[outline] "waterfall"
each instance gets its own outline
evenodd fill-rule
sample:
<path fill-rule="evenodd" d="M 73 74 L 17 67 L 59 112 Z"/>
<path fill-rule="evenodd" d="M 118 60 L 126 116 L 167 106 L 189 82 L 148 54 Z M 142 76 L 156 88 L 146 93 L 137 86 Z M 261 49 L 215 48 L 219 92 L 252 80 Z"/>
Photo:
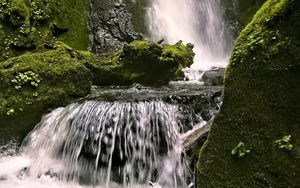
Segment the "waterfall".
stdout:
<path fill-rule="evenodd" d="M 194 62 L 191 68 L 194 69 L 207 70 L 213 67 L 225 67 L 227 64 L 229 52 L 232 45 L 232 41 L 231 37 L 227 35 L 223 13 L 219 0 L 152 0 L 147 16 L 147 20 L 149 21 L 149 28 L 150 38 L 155 41 L 163 39 L 169 43 L 175 43 L 181 40 L 185 43 L 193 43 L 195 46 L 194 50 L 196 54 Z"/>
<path fill-rule="evenodd" d="M 112 188 L 113 187 L 148 187 L 148 182 L 155 182 L 164 187 L 187 187 L 187 181 L 190 177 L 188 166 L 181 144 L 180 133 L 183 127 L 179 120 L 181 115 L 177 106 L 157 100 L 139 102 L 110 102 L 90 101 L 72 104 L 64 108 L 59 108 L 44 116 L 41 121 L 25 139 L 21 147 L 20 156 L 0 158 L 0 187 L 81 187 L 87 186 Z"/>

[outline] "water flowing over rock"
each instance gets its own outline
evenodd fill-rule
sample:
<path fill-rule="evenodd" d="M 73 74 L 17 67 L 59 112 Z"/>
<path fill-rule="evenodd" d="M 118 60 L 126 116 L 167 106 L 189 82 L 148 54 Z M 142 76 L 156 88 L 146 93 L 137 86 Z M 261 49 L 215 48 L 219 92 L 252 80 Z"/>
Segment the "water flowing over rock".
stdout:
<path fill-rule="evenodd" d="M 26 167 L 24 179 L 29 178 L 46 176 L 63 181 L 78 182 L 82 184 L 95 185 L 104 185 L 108 186 L 112 182 L 119 183 L 125 185 L 144 185 L 151 181 L 157 182 L 161 185 L 168 187 L 187 187 L 186 183 L 190 175 L 181 144 L 179 133 L 183 126 L 180 122 L 180 114 L 177 106 L 168 104 L 161 101 L 137 102 L 105 102 L 89 101 L 81 104 L 73 104 L 65 108 L 59 108 L 46 115 L 25 140 L 22 147 L 23 154 L 30 159 L 33 163 Z"/>
<path fill-rule="evenodd" d="M 182 85 L 174 83 L 165 88 L 148 88 L 140 85 L 136 85 L 129 88 L 115 87 L 108 88 L 92 87 L 91 94 L 66 107 L 56 109 L 46 115 L 24 141 L 19 153 L 18 140 L 0 142 L 0 185 L 7 187 L 14 185 L 18 187 L 73 187 L 80 188 L 92 185 L 99 188 L 108 187 L 113 188 L 128 185 L 139 188 L 148 186 L 148 181 L 152 181 L 154 185 L 171 188 L 176 187 L 186 188 L 193 180 L 192 173 L 189 167 L 182 143 L 186 137 L 181 135 L 195 126 L 199 127 L 213 116 L 220 108 L 222 91 L 222 87 L 201 88 L 191 85 Z"/>

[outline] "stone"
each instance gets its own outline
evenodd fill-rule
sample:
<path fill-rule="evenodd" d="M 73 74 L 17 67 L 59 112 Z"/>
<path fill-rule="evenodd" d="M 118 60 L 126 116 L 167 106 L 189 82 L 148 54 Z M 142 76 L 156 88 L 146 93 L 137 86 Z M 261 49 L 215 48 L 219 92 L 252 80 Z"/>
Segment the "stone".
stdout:
<path fill-rule="evenodd" d="M 89 93 L 92 83 L 92 73 L 85 65 L 87 62 L 92 61 L 92 54 L 88 52 L 76 51 L 62 43 L 56 43 L 52 50 L 40 53 L 29 53 L 0 62 L 0 137 L 4 139 L 7 137 L 17 136 L 15 137 L 23 138 L 38 122 L 43 114 L 49 109 L 65 105 L 69 102 L 77 98 L 85 96 Z"/>
<path fill-rule="evenodd" d="M 115 1 L 100 0 L 98 1 L 91 1 L 90 3 L 91 11 L 89 17 L 89 24 L 91 45 L 90 50 L 94 53 L 105 55 L 109 53 L 113 53 L 119 50 L 126 44 L 134 41 L 143 39 L 142 34 L 136 32 L 133 28 L 132 21 L 132 17 L 130 13 L 127 9 L 126 4 Z"/>
<path fill-rule="evenodd" d="M 45 45 L 50 41 L 54 42 L 58 40 L 62 41 L 72 47 L 78 49 L 85 50 L 88 46 L 89 38 L 88 40 L 87 11 L 86 0 L 79 0 L 75 1 L 63 0 L 58 1 L 48 0 L 33 0 L 29 1 L 21 0 L 1 0 L 0 5 L 0 61 L 3 61 L 9 58 L 17 56 L 30 51 L 42 51 L 46 49 Z"/>
<path fill-rule="evenodd" d="M 204 72 L 200 81 L 203 81 L 203 85 L 208 86 L 216 86 L 223 85 L 224 83 L 224 78 L 225 68 L 220 68 L 216 67 L 211 70 Z"/>
<path fill-rule="evenodd" d="M 177 44 L 173 45 L 165 44 L 161 45 L 155 42 L 141 41 L 135 41 L 126 45 L 114 54 L 89 65 L 94 74 L 94 84 L 102 86 L 109 85 L 130 85 L 134 83 L 137 83 L 145 85 L 154 85 L 158 86 L 167 84 L 170 81 L 175 79 L 182 74 L 182 69 L 189 66 L 193 63 L 194 53 L 191 45 L 186 46 L 182 44 Z"/>
<path fill-rule="evenodd" d="M 257 13 L 252 21 L 246 27 L 237 39 L 229 64 L 225 73 L 225 81 L 224 100 L 220 112 L 214 119 L 208 139 L 202 148 L 198 150 L 199 158 L 197 165 L 197 187 L 296 187 L 300 185 L 300 121 L 299 117 L 300 111 L 300 47 L 300 0 L 268 0 Z M 279 147 L 277 143 L 281 143 L 283 138 L 289 138 L 286 144 Z"/>

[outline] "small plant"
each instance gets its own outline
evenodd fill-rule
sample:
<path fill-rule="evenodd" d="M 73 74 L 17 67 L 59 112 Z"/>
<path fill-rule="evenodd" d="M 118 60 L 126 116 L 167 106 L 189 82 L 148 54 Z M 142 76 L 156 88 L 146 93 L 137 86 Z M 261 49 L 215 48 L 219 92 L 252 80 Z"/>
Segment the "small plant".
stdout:
<path fill-rule="evenodd" d="M 31 86 L 38 87 L 38 85 L 40 82 L 39 75 L 31 71 L 29 71 L 22 73 L 18 73 L 18 75 L 12 80 L 10 81 L 16 85 L 15 88 L 16 89 L 18 90 L 19 89 L 24 85 L 26 84 L 30 84 Z"/>
<path fill-rule="evenodd" d="M 14 114 L 14 109 L 9 109 L 11 110 L 8 110 L 6 114 L 8 115 L 6 116 L 10 116 Z"/>
<path fill-rule="evenodd" d="M 282 138 L 275 141 L 275 145 L 276 144 L 278 148 L 283 149 L 285 149 L 291 151 L 293 149 L 293 145 L 290 143 L 291 141 L 292 136 L 291 135 L 287 135 Z"/>
<path fill-rule="evenodd" d="M 38 97 L 38 92 L 34 92 L 33 95 L 34 97 Z"/>
<path fill-rule="evenodd" d="M 231 153 L 233 156 L 237 156 L 238 158 L 242 158 L 248 153 L 250 153 L 250 150 L 248 149 L 246 149 L 245 144 L 243 142 L 239 142 L 237 146 L 231 151 Z"/>

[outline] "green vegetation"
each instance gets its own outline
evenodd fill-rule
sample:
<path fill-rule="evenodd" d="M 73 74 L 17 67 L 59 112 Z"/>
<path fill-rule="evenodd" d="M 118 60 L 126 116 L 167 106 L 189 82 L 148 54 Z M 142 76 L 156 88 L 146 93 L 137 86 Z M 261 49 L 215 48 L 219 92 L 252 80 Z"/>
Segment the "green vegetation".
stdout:
<path fill-rule="evenodd" d="M 28 83 L 32 86 L 38 87 L 38 85 L 40 82 L 39 75 L 31 71 L 29 71 L 22 73 L 18 73 L 18 75 L 12 80 L 10 81 L 16 85 L 15 88 L 18 89 L 19 89 L 24 85 Z"/>
<path fill-rule="evenodd" d="M 0 62 L 11 57 L 19 55 L 27 51 L 33 51 L 47 49 L 48 44 L 58 39 L 63 41 L 73 47 L 80 49 L 86 49 L 88 41 L 87 34 L 87 25 L 86 0 L 62 0 L 58 1 L 52 0 L 0 0 Z"/>
<path fill-rule="evenodd" d="M 232 155 L 238 157 L 238 158 L 242 158 L 248 153 L 250 153 L 250 150 L 248 149 L 246 149 L 245 144 L 243 142 L 239 142 L 238 144 L 231 152 Z"/>
<path fill-rule="evenodd" d="M 8 130 L 27 130 L 27 127 L 32 128 L 41 117 L 44 112 L 48 109 L 63 105 L 79 97 L 85 96 L 89 93 L 92 82 L 92 72 L 84 65 L 93 60 L 93 55 L 88 52 L 76 51 L 61 42 L 57 42 L 53 47 L 53 49 L 42 53 L 27 53 L 17 57 L 11 58 L 6 61 L 0 63 L 0 128 L 2 133 Z"/>
<path fill-rule="evenodd" d="M 49 50 L 42 52 L 30 53 L 28 52 L 20 56 L 11 58 L 5 61 L 0 63 L 0 121 L 2 132 L 6 130 L 23 130 L 25 135 L 27 128 L 31 128 L 35 125 L 47 109 L 63 105 L 77 98 L 82 97 L 88 94 L 92 83 L 96 85 L 128 85 L 134 82 L 152 85 L 164 84 L 175 78 L 180 72 L 182 67 L 191 65 L 194 55 L 191 45 L 185 46 L 181 44 L 171 45 L 161 45 L 154 43 L 143 41 L 135 41 L 109 57 L 97 59 L 92 53 L 85 51 L 77 51 L 62 42 L 56 42 L 48 46 Z M 11 128 L 16 126 L 19 128 Z"/>
<path fill-rule="evenodd" d="M 124 46 L 122 49 L 109 57 L 88 66 L 94 73 L 94 83 L 97 85 L 129 85 L 135 82 L 147 85 L 161 85 L 166 84 L 171 80 L 183 75 L 181 68 L 190 66 L 193 62 L 194 54 L 192 50 L 193 46 L 190 44 L 186 46 L 180 43 L 173 45 L 161 45 L 156 43 L 144 41 L 134 41 L 134 42 Z"/>
<path fill-rule="evenodd" d="M 285 136 L 282 138 L 275 141 L 275 144 L 279 147 L 277 148 L 284 149 L 291 151 L 293 149 L 293 145 L 289 142 L 291 142 L 291 137 L 293 136 L 289 135 L 286 135 L 288 136 Z"/>
<path fill-rule="evenodd" d="M 296 187 L 300 185 L 300 121 L 299 117 L 300 107 L 300 47 L 300 0 L 268 0 L 257 13 L 252 21 L 242 32 L 236 42 L 225 76 L 225 82 L 224 101 L 220 112 L 215 119 L 207 141 L 201 149 L 197 167 L 197 187 Z M 236 145 L 242 139 L 251 150 L 251 155 L 247 155 L 243 160 L 236 160 L 229 154 Z M 278 145 L 273 142 L 284 135 L 290 135 L 293 140 L 293 149 L 287 153 L 284 149 L 278 149 Z"/>

